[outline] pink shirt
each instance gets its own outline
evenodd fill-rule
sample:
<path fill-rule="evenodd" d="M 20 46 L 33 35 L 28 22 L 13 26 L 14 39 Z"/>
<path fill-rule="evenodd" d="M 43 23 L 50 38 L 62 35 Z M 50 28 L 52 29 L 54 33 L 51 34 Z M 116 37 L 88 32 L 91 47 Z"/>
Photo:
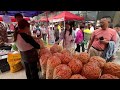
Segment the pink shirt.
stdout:
<path fill-rule="evenodd" d="M 60 35 L 60 37 L 59 41 L 61 41 L 63 38 L 63 47 L 67 49 L 71 48 L 73 44 L 74 37 L 71 35 L 69 35 L 69 31 L 66 31 L 65 38 L 64 35 L 65 31 L 62 31 Z"/>
<path fill-rule="evenodd" d="M 76 35 L 75 43 L 79 44 L 79 43 L 83 41 L 83 34 L 81 30 L 79 30 Z"/>
<path fill-rule="evenodd" d="M 92 45 L 94 47 L 100 50 L 104 50 L 106 48 L 106 44 L 100 43 L 100 42 L 99 38 L 102 37 L 107 40 L 110 41 L 114 41 L 116 43 L 117 38 L 116 33 L 117 32 L 113 29 L 109 28 L 106 30 L 98 29 L 94 31 L 91 37 L 91 39 L 94 38 Z"/>

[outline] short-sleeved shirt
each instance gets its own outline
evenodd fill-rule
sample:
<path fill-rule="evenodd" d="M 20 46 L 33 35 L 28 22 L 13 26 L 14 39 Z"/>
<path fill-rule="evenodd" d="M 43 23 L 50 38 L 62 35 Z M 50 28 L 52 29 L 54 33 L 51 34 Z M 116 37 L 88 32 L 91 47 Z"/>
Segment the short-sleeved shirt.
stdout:
<path fill-rule="evenodd" d="M 114 29 L 108 28 L 106 30 L 98 29 L 94 31 L 91 37 L 91 40 L 93 38 L 94 39 L 92 45 L 94 47 L 97 49 L 101 50 L 105 50 L 105 49 L 107 45 L 100 42 L 99 38 L 102 37 L 107 40 L 110 41 L 114 41 L 116 43 L 117 38 L 116 33 L 116 31 Z"/>

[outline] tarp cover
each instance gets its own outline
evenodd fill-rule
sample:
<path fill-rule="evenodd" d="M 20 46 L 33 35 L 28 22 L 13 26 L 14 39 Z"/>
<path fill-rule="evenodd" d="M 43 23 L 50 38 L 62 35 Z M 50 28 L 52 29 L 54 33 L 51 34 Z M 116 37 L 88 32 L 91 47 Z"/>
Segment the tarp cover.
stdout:
<path fill-rule="evenodd" d="M 7 11 L 7 15 L 12 16 L 13 16 L 17 13 L 21 13 L 24 17 L 30 17 L 37 16 L 39 14 L 43 13 L 45 11 Z M 3 11 L 0 11 L 0 15 L 3 15 L 4 14 Z"/>
<path fill-rule="evenodd" d="M 84 17 L 80 17 L 74 14 L 67 11 L 64 11 L 62 12 L 56 16 L 54 17 L 53 21 L 57 21 L 57 23 L 60 19 L 60 21 L 63 20 L 61 21 L 74 20 L 84 20 Z"/>

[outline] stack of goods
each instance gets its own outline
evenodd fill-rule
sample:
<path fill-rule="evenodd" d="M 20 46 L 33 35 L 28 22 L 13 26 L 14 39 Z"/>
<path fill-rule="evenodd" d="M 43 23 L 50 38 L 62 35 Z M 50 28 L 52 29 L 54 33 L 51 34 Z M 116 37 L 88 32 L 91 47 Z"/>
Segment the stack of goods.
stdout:
<path fill-rule="evenodd" d="M 83 52 L 79 54 L 72 54 L 68 51 L 64 49 L 64 50 L 61 51 L 57 45 L 53 45 L 53 47 L 51 47 L 49 51 L 47 48 L 46 52 L 44 49 L 41 53 L 45 53 L 41 56 L 40 60 L 41 64 L 41 67 L 44 67 L 44 69 L 42 69 L 43 74 L 46 79 L 119 79 L 120 77 L 120 65 L 110 62 L 106 62 L 106 60 L 98 56 L 96 56 L 90 57 L 88 53 L 84 52 Z"/>
<path fill-rule="evenodd" d="M 0 50 L 0 56 L 6 55 L 11 51 L 6 50 Z"/>
<path fill-rule="evenodd" d="M 57 57 L 55 56 L 53 56 L 49 58 L 47 62 L 47 66 L 46 75 L 46 79 L 53 79 L 53 74 L 55 67 L 61 64 L 61 60 Z"/>
<path fill-rule="evenodd" d="M 21 61 L 21 57 L 19 53 L 18 52 L 16 53 L 10 53 L 9 52 L 7 61 L 10 67 L 10 72 L 14 73 L 15 72 L 20 71 L 23 67 Z"/>
<path fill-rule="evenodd" d="M 62 47 L 56 44 L 54 44 L 50 49 L 51 53 L 53 54 L 54 53 L 61 52 L 62 51 Z"/>

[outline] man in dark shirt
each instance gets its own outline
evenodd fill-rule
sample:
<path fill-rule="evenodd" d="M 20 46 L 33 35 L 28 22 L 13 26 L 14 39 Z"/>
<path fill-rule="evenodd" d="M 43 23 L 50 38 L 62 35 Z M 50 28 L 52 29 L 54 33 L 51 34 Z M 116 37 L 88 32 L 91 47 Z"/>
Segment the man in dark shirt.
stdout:
<path fill-rule="evenodd" d="M 15 13 L 15 18 L 17 22 L 18 22 L 23 19 L 23 15 L 19 13 L 17 13 L 16 15 Z M 18 25 L 16 23 L 15 28 L 15 30 L 18 29 Z"/>

